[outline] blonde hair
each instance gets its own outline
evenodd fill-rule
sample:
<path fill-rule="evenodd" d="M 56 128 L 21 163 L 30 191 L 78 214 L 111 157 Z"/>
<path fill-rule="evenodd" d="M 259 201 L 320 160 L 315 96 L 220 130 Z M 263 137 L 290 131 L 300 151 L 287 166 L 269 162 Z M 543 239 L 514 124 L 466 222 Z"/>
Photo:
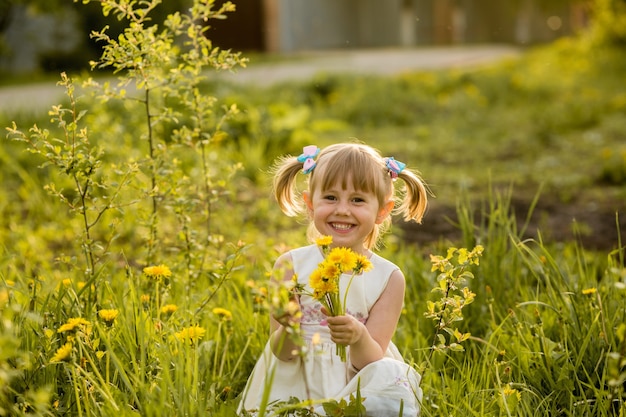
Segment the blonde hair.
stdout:
<path fill-rule="evenodd" d="M 376 194 L 380 208 L 393 198 L 395 204 L 393 213 L 402 215 L 405 221 L 421 222 L 427 206 L 427 189 L 418 172 L 405 168 L 396 177 L 404 182 L 404 187 L 397 191 L 385 161 L 378 151 L 367 145 L 359 143 L 338 143 L 322 149 L 317 158 L 315 168 L 308 175 L 308 190 L 311 196 L 318 189 L 327 190 L 339 181 L 344 189 L 350 181 L 354 189 Z M 307 212 L 300 193 L 296 190 L 297 176 L 303 170 L 303 164 L 296 157 L 288 155 L 278 159 L 273 168 L 273 191 L 280 208 L 287 216 L 296 216 Z M 368 249 L 376 246 L 382 233 L 388 229 L 391 223 L 391 217 L 389 216 L 380 224 L 376 225 L 364 242 Z M 313 239 L 319 235 L 312 222 L 309 226 L 309 238 Z"/>

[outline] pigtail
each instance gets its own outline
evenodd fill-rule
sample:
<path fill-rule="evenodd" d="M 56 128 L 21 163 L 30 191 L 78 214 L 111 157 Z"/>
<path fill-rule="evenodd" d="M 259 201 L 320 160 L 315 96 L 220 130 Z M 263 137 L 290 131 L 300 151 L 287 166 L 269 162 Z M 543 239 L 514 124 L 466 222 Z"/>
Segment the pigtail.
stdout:
<path fill-rule="evenodd" d="M 295 190 L 296 186 L 297 175 L 302 171 L 302 164 L 296 157 L 290 156 L 286 156 L 278 159 L 272 170 L 273 178 L 273 192 L 280 208 L 287 215 L 293 217 L 303 212 L 303 204 Z"/>
<path fill-rule="evenodd" d="M 403 194 L 399 197 L 400 203 L 396 210 L 397 213 L 402 214 L 405 221 L 413 220 L 420 224 L 427 208 L 428 189 L 418 174 L 408 169 L 404 169 L 401 173 L 398 174 L 398 178 L 403 180 L 405 184 Z"/>

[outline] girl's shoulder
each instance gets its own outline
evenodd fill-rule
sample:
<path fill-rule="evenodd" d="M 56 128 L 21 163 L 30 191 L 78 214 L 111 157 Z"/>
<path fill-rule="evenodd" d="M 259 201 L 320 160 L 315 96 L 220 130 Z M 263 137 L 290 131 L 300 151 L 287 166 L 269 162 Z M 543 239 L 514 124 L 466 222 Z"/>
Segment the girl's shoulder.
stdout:
<path fill-rule="evenodd" d="M 284 259 L 287 259 L 292 262 L 296 262 L 309 259 L 321 257 L 321 254 L 318 247 L 315 244 L 287 250 L 289 251 L 283 253 L 280 257 Z"/>
<path fill-rule="evenodd" d="M 370 259 L 373 266 L 373 270 L 384 271 L 384 273 L 389 275 L 395 271 L 400 269 L 396 264 L 381 256 L 373 253 Z"/>
<path fill-rule="evenodd" d="M 309 274 L 323 259 L 322 253 L 317 245 L 314 244 L 310 245 L 292 249 L 285 253 L 292 265 L 293 270 L 300 274 L 303 273 Z"/>
<path fill-rule="evenodd" d="M 312 244 L 310 245 L 304 246 L 289 250 L 287 253 L 291 254 L 292 257 L 310 256 L 321 253 L 320 252 L 319 248 L 316 244 Z"/>

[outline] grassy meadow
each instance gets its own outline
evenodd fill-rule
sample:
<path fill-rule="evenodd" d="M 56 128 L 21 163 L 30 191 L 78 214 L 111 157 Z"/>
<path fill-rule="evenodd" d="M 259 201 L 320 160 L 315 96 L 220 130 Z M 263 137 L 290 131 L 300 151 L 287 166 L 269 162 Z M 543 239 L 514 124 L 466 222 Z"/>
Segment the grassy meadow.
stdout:
<path fill-rule="evenodd" d="M 283 153 L 299 154 L 305 144 L 325 145 L 357 138 L 421 171 L 435 196 L 423 224 L 410 229 L 418 236 L 441 207 L 454 207 L 456 238 L 442 237 L 416 243 L 398 220 L 381 253 L 402 267 L 407 279 L 405 308 L 394 340 L 403 354 L 423 375 L 423 416 L 626 416 L 626 270 L 623 238 L 626 194 L 626 56 L 622 47 L 596 46 L 584 36 L 526 50 L 521 57 L 477 68 L 407 73 L 393 77 L 320 75 L 306 82 L 291 82 L 264 88 L 223 83 L 213 76 L 215 69 L 235 68 L 246 63 L 242 55 L 212 50 L 195 20 L 175 15 L 162 32 L 152 31 L 143 14 L 134 12 L 135 24 L 121 41 L 100 36 L 107 49 L 95 67 L 116 71 L 120 85 L 78 74 L 59 78 L 68 98 L 45 114 L 18 112 L 0 115 L 0 122 L 7 128 L 0 156 L 0 416 L 234 416 L 242 388 L 267 339 L 269 311 L 282 303 L 268 283 L 268 272 L 278 253 L 305 243 L 306 219 L 285 218 L 270 196 L 269 165 Z M 598 223 L 570 220 L 567 238 L 548 227 L 550 223 L 530 221 L 545 200 L 558 207 L 595 205 L 596 221 L 610 224 L 601 246 L 585 247 L 586 238 L 598 233 Z M 431 263 L 455 248 L 477 248 L 485 248 L 478 262 L 442 275 Z M 304 406 L 284 409 L 284 415 L 314 415 Z M 126 19 L 131 12 L 107 0 L 111 11 Z M 216 17 L 198 5 L 191 17 Z M 514 200 L 525 200 L 527 212 L 515 212 Z M 462 264 L 457 251 L 448 261 Z M 132 93 L 125 91 L 130 82 L 138 88 Z M 185 44 L 172 41 L 185 34 Z"/>

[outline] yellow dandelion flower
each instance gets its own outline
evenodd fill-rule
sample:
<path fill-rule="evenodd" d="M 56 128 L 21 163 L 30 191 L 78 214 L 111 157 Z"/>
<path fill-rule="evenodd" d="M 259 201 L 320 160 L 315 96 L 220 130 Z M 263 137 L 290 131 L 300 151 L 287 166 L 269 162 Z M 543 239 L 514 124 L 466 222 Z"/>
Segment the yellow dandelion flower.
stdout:
<path fill-rule="evenodd" d="M 66 343 L 56 351 L 50 362 L 61 362 L 68 361 L 70 360 L 73 347 L 71 343 Z"/>
<path fill-rule="evenodd" d="M 521 393 L 516 389 L 511 388 L 510 386 L 506 385 L 503 390 L 503 394 L 507 397 L 513 395 L 514 395 L 517 397 L 518 401 L 521 400 Z"/>
<path fill-rule="evenodd" d="M 585 295 L 592 295 L 596 293 L 597 291 L 598 290 L 594 287 L 590 287 L 592 288 L 587 288 L 582 290 L 582 294 Z"/>
<path fill-rule="evenodd" d="M 150 295 L 146 294 L 144 294 L 140 296 L 140 300 L 142 304 L 148 304 L 150 301 Z"/>
<path fill-rule="evenodd" d="M 163 278 L 170 278 L 172 274 L 171 270 L 166 265 L 162 264 L 160 265 L 145 267 L 142 272 L 149 278 L 156 280 L 159 280 Z"/>
<path fill-rule="evenodd" d="M 356 266 L 357 260 L 356 255 L 353 251 L 348 248 L 342 247 L 336 247 L 331 250 L 326 259 L 330 262 L 336 264 L 340 268 L 341 272 L 352 271 Z"/>
<path fill-rule="evenodd" d="M 162 306 L 160 312 L 165 315 L 170 316 L 175 312 L 176 312 L 178 308 L 176 305 L 172 304 L 167 304 L 163 306 Z"/>
<path fill-rule="evenodd" d="M 62 280 L 62 285 L 67 288 L 68 287 L 70 287 L 72 282 L 71 283 L 71 279 L 67 278 Z"/>
<path fill-rule="evenodd" d="M 354 269 L 354 273 L 359 274 L 370 271 L 373 267 L 372 263 L 371 262 L 367 256 L 359 254 L 357 254 L 356 257 L 356 265 Z"/>
<path fill-rule="evenodd" d="M 4 305 L 8 304 L 9 296 L 9 291 L 5 289 L 4 289 L 0 291 L 0 308 L 6 306 Z"/>
<path fill-rule="evenodd" d="M 321 236 L 315 240 L 316 245 L 322 247 L 329 247 L 332 243 L 332 236 Z"/>
<path fill-rule="evenodd" d="M 212 310 L 213 314 L 217 315 L 221 319 L 227 321 L 232 319 L 232 313 L 228 310 L 223 308 L 217 307 Z"/>
<path fill-rule="evenodd" d="M 57 330 L 58 333 L 69 332 L 74 332 L 78 330 L 85 330 L 91 323 L 83 318 L 71 318 L 64 324 L 60 326 Z"/>
<path fill-rule="evenodd" d="M 342 272 L 340 268 L 338 267 L 336 263 L 333 263 L 325 261 L 320 266 L 320 270 L 323 277 L 323 278 L 328 279 L 336 279 L 340 276 Z"/>
<path fill-rule="evenodd" d="M 103 309 L 98 312 L 98 316 L 108 325 L 111 326 L 119 314 L 119 311 L 116 309 Z"/>
<path fill-rule="evenodd" d="M 315 290 L 317 288 L 321 285 L 320 282 L 322 279 L 322 274 L 320 269 L 319 268 L 314 270 L 311 274 L 309 278 L 309 284 L 311 288 Z"/>
<path fill-rule="evenodd" d="M 314 290 L 314 297 L 318 299 L 322 298 L 327 294 L 338 294 L 339 290 L 337 280 L 331 279 L 321 278 L 318 283 L 316 287 L 312 287 Z"/>
<path fill-rule="evenodd" d="M 180 331 L 175 333 L 175 337 L 182 342 L 187 342 L 192 344 L 196 343 L 204 337 L 206 330 L 199 326 L 192 326 L 185 328 Z"/>

